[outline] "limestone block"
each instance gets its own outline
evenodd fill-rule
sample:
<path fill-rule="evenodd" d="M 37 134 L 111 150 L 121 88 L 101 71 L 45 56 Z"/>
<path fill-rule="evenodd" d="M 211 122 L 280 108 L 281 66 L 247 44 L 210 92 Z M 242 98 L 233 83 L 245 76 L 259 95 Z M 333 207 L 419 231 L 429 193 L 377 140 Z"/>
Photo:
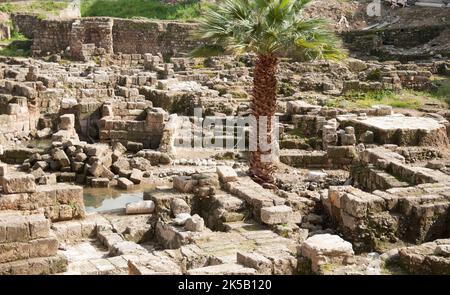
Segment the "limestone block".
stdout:
<path fill-rule="evenodd" d="M 117 179 L 118 187 L 124 189 L 128 190 L 133 188 L 134 186 L 133 182 L 132 182 L 126 178 L 122 177 L 121 177 Z"/>
<path fill-rule="evenodd" d="M 130 180 L 135 184 L 140 184 L 143 178 L 143 172 L 137 169 L 133 169 L 131 174 L 130 176 Z"/>
<path fill-rule="evenodd" d="M 217 166 L 217 172 L 221 181 L 225 183 L 235 181 L 237 180 L 237 174 L 235 170 L 232 167 L 228 166 Z"/>
<path fill-rule="evenodd" d="M 265 207 L 261 208 L 261 221 L 267 224 L 279 224 L 288 223 L 292 221 L 292 212 L 293 212 L 291 207 L 284 205 L 278 205 L 280 206 Z"/>
<path fill-rule="evenodd" d="M 204 230 L 204 226 L 205 227 L 203 218 L 196 214 L 191 217 L 192 218 L 187 219 L 185 225 L 185 229 L 189 231 L 200 232 Z"/>
<path fill-rule="evenodd" d="M 191 212 L 191 208 L 190 207 L 183 199 L 179 198 L 173 198 L 170 203 L 170 207 L 173 215 L 176 216 L 181 213 L 189 213 Z"/>
<path fill-rule="evenodd" d="M 62 167 L 66 167 L 70 166 L 70 161 L 68 157 L 64 151 L 58 149 L 53 155 L 54 160 L 56 160 L 61 166 Z"/>
<path fill-rule="evenodd" d="M 194 188 L 197 186 L 198 182 L 199 181 L 195 180 L 188 176 L 177 176 L 173 177 L 173 188 L 180 192 L 187 193 L 193 192 Z"/>
<path fill-rule="evenodd" d="M 49 235 L 50 223 L 44 216 L 44 215 L 39 214 L 35 214 L 27 217 L 28 223 L 29 221 L 30 237 L 31 239 L 44 238 L 48 237 Z"/>
<path fill-rule="evenodd" d="M 60 129 L 67 130 L 71 130 L 75 128 L 75 115 L 71 114 L 67 114 L 60 116 Z"/>
<path fill-rule="evenodd" d="M 6 230 L 6 236 L 2 239 L 9 243 L 16 242 L 21 242 L 28 241 L 30 238 L 29 225 L 27 221 L 24 216 L 20 215 L 12 215 L 8 217 L 3 217 L 1 222 Z"/>
<path fill-rule="evenodd" d="M 352 244 L 344 240 L 340 237 L 336 235 L 326 234 L 317 234 L 307 239 L 301 246 L 301 255 L 310 259 L 313 272 L 318 273 L 321 271 L 321 267 L 327 264 L 338 263 L 345 264 L 348 259 L 354 255 Z"/>
<path fill-rule="evenodd" d="M 155 209 L 155 205 L 153 201 L 149 200 L 133 203 L 128 203 L 126 206 L 126 214 L 149 214 L 153 213 Z"/>
<path fill-rule="evenodd" d="M 243 266 L 256 269 L 258 274 L 267 275 L 271 275 L 272 273 L 272 261 L 267 258 L 261 254 L 257 253 L 253 253 L 237 252 L 237 263 L 243 265 Z"/>
<path fill-rule="evenodd" d="M 0 177 L 7 175 L 8 168 L 7 164 L 1 163 L 0 164 Z"/>
<path fill-rule="evenodd" d="M 3 176 L 3 188 L 4 192 L 8 194 L 23 193 L 30 193 L 36 191 L 36 185 L 34 176 L 29 174 L 11 174 L 9 175 Z"/>
<path fill-rule="evenodd" d="M 108 178 L 95 178 L 91 180 L 91 186 L 97 188 L 105 188 L 109 187 L 109 182 L 110 182 Z"/>
<path fill-rule="evenodd" d="M 57 182 L 56 174 L 47 174 L 43 176 L 39 179 L 39 184 L 44 185 L 56 184 Z"/>

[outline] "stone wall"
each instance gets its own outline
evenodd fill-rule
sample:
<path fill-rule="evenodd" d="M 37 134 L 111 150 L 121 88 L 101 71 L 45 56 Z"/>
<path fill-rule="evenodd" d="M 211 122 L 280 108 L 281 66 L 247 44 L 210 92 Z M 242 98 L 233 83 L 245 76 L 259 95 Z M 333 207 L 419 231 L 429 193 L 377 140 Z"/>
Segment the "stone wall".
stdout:
<path fill-rule="evenodd" d="M 27 104 L 26 98 L 15 99 L 15 103 L 11 100 L 7 107 L 6 112 L 2 113 L 0 109 L 0 142 L 6 142 L 17 136 L 21 137 L 29 134 L 30 130 L 35 128 L 35 126 L 31 126 L 30 120 L 30 116 Z"/>
<path fill-rule="evenodd" d="M 35 15 L 23 14 L 13 14 L 12 13 L 11 18 L 13 25 L 13 27 L 19 31 L 26 37 L 31 39 L 34 37 L 34 33 L 36 29 L 40 22 L 39 18 Z"/>
<path fill-rule="evenodd" d="M 378 56 L 383 59 L 393 59 L 402 60 L 402 55 L 400 52 L 402 50 L 424 45 L 436 38 L 447 29 L 447 25 L 438 25 L 436 26 L 410 27 L 400 28 L 386 28 L 374 30 L 369 30 L 353 31 L 347 32 L 342 35 L 344 41 L 346 45 L 350 50 L 366 55 L 373 55 Z M 426 57 L 423 52 L 409 52 L 407 56 L 403 56 L 403 59 L 420 59 Z M 393 56 L 384 49 L 391 46 L 400 49 L 398 56 Z"/>
<path fill-rule="evenodd" d="M 11 36 L 10 31 L 10 27 L 7 25 L 3 23 L 0 23 L 0 40 L 6 39 L 10 39 Z"/>
<path fill-rule="evenodd" d="M 177 55 L 191 51 L 198 44 L 190 35 L 190 31 L 197 26 L 196 24 L 172 22 L 151 21 L 141 20 L 136 20 L 114 19 L 113 36 L 114 52 L 128 54 L 141 53 L 139 54 L 150 53 L 155 54 L 160 52 L 164 55 Z"/>
<path fill-rule="evenodd" d="M 151 102 L 147 101 L 137 102 L 131 102 L 109 103 L 105 104 L 102 109 L 103 118 L 99 122 L 100 136 L 100 140 L 107 143 L 114 144 L 118 142 L 128 147 L 132 144 L 138 143 L 138 149 L 156 149 L 159 147 L 163 134 L 165 122 L 168 118 L 168 114 L 160 108 L 151 108 Z"/>
<path fill-rule="evenodd" d="M 71 34 L 73 20 L 41 20 L 36 23 L 34 29 L 38 34 L 33 34 L 34 38 L 33 39 L 32 51 L 34 55 L 44 55 L 48 53 L 58 53 L 65 50 L 66 48 L 70 46 L 70 32 Z"/>
<path fill-rule="evenodd" d="M 111 18 L 89 18 L 65 20 L 41 20 L 35 15 L 12 15 L 13 25 L 28 38 L 34 38 L 33 53 L 37 55 L 43 55 L 47 53 L 59 53 L 70 46 L 72 58 L 83 60 L 93 55 L 99 55 L 115 53 L 131 54 L 160 53 L 167 56 L 180 55 L 188 52 L 195 48 L 200 42 L 193 39 L 190 35 L 190 31 L 198 25 L 190 23 L 142 20 L 134 20 Z"/>
<path fill-rule="evenodd" d="M 81 60 L 87 60 L 96 55 L 100 55 L 111 54 L 113 51 L 112 36 L 113 20 L 109 18 L 85 18 L 87 19 L 78 20 L 73 23 L 70 35 L 70 53 L 73 58 Z"/>
<path fill-rule="evenodd" d="M 14 212 L 0 212 L 0 275 L 27 275 L 52 274 L 65 271 L 67 268 L 67 259 L 57 253 L 59 244 L 57 238 L 52 233 L 50 229 L 50 222 L 41 214 L 35 214 L 27 216 Z"/>

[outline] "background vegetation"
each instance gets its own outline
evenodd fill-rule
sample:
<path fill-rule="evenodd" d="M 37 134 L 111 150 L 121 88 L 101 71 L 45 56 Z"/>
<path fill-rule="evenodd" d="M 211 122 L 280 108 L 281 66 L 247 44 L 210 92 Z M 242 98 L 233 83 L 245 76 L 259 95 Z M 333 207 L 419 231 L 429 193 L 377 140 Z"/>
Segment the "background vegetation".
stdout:
<path fill-rule="evenodd" d="M 43 19 L 49 15 L 56 14 L 60 11 L 68 7 L 69 0 L 58 1 L 48 0 L 40 0 L 38 1 L 16 2 L 12 2 L 0 3 L 0 11 L 8 13 L 16 12 L 31 13 L 40 15 Z"/>
<path fill-rule="evenodd" d="M 368 107 L 379 104 L 391 106 L 397 108 L 402 108 L 417 109 L 427 104 L 437 104 L 445 107 L 450 105 L 450 77 L 440 76 L 433 76 L 432 78 L 433 82 L 437 85 L 437 89 L 430 91 L 417 91 L 406 89 L 401 90 L 400 92 L 386 91 L 370 91 L 366 92 L 354 91 L 350 91 L 334 99 L 330 99 L 327 103 L 329 107 L 340 107 L 351 108 Z"/>
<path fill-rule="evenodd" d="M 164 3 L 159 0 L 81 0 L 81 14 L 83 17 L 94 16 L 105 16 L 125 18 L 142 17 L 153 19 L 173 20 L 177 19 L 187 21 L 192 21 L 199 17 L 203 8 L 208 4 L 201 0 L 185 0 L 172 4 Z"/>

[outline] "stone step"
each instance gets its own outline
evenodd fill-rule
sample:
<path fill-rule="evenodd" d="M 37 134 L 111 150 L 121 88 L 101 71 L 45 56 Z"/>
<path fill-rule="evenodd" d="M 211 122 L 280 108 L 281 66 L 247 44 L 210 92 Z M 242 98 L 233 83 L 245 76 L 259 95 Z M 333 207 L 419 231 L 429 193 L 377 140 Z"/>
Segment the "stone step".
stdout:
<path fill-rule="evenodd" d="M 236 263 L 226 263 L 228 264 L 223 264 L 210 266 L 199 268 L 188 270 L 187 273 L 189 275 L 249 275 L 256 274 L 256 270 L 252 268 L 248 268 Z"/>
<path fill-rule="evenodd" d="M 260 209 L 263 207 L 268 207 L 276 205 L 283 205 L 286 200 L 278 196 L 269 190 L 262 187 L 253 181 L 248 177 L 242 177 L 235 182 L 231 182 L 227 183 L 225 187 L 228 192 L 232 194 L 237 196 L 245 201 L 247 205 L 252 211 L 254 218 L 260 218 Z"/>
<path fill-rule="evenodd" d="M 170 257 L 166 255 L 156 255 L 148 253 L 147 254 L 135 255 L 125 255 L 124 257 L 128 262 L 128 266 L 129 274 L 134 275 L 178 275 L 182 274 L 180 266 Z"/>
<path fill-rule="evenodd" d="M 45 275 L 61 273 L 67 270 L 67 262 L 66 258 L 61 255 L 54 255 L 56 256 L 34 258 L 15 261 L 14 262 L 0 263 L 0 275 Z"/>
<path fill-rule="evenodd" d="M 325 167 L 328 165 L 327 151 L 311 151 L 313 152 L 303 150 L 295 149 L 291 149 L 287 150 L 283 148 L 280 152 L 280 161 L 285 164 L 293 167 L 302 168 L 317 169 Z"/>
<path fill-rule="evenodd" d="M 96 236 L 98 230 L 107 230 L 112 228 L 111 224 L 109 223 L 107 219 L 102 216 L 98 214 L 89 214 L 85 219 L 81 220 L 75 220 L 65 221 L 53 223 L 51 228 L 56 235 L 59 241 L 63 241 L 69 243 L 89 238 Z"/>
<path fill-rule="evenodd" d="M 0 212 L 0 243 L 26 242 L 35 239 L 41 238 L 45 238 L 49 237 L 50 222 L 41 214 L 37 214 L 26 216 L 16 212 L 10 211 Z"/>
<path fill-rule="evenodd" d="M 6 243 L 0 244 L 0 263 L 10 262 L 18 260 L 40 257 L 47 257 L 56 255 L 58 249 L 59 243 L 56 237 L 50 237 L 46 238 L 35 239 L 25 242 L 18 242 Z"/>
<path fill-rule="evenodd" d="M 232 212 L 236 212 L 245 209 L 245 202 L 241 199 L 233 195 L 223 191 L 219 191 L 213 196 L 211 196 L 212 201 L 218 204 L 219 206 L 227 211 Z"/>
<path fill-rule="evenodd" d="M 120 256 L 108 258 L 102 258 L 79 261 L 74 262 L 69 265 L 69 270 L 63 274 L 68 275 L 124 275 L 128 274 L 128 267 L 127 260 Z"/>

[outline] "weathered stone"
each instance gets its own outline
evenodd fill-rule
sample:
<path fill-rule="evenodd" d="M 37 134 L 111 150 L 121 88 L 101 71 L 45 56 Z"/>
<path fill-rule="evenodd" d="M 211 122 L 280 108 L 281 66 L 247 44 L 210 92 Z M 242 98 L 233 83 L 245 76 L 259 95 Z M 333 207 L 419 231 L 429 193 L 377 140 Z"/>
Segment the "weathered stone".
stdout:
<path fill-rule="evenodd" d="M 176 216 L 180 214 L 181 213 L 189 213 L 191 212 L 191 208 L 190 207 L 183 199 L 179 198 L 173 198 L 170 203 L 170 207 L 173 215 Z"/>
<path fill-rule="evenodd" d="M 292 212 L 293 212 L 291 207 L 285 205 L 281 205 L 279 206 L 265 207 L 261 208 L 261 221 L 267 224 L 279 224 L 288 223 L 292 221 Z"/>
<path fill-rule="evenodd" d="M 59 149 L 53 154 L 53 158 L 59 163 L 61 167 L 66 167 L 70 165 L 70 161 L 68 157 L 64 151 Z"/>
<path fill-rule="evenodd" d="M 225 183 L 238 180 L 237 179 L 237 174 L 233 168 L 229 166 L 217 166 L 217 172 L 221 181 Z"/>
<path fill-rule="evenodd" d="M 97 188 L 105 188 L 109 187 L 110 180 L 107 178 L 95 178 L 91 180 L 91 186 Z"/>
<path fill-rule="evenodd" d="M 173 224 L 182 226 L 185 225 L 186 221 L 191 217 L 190 213 L 180 213 L 174 216 L 176 217 L 173 220 Z"/>
<path fill-rule="evenodd" d="M 186 220 L 185 227 L 185 229 L 189 231 L 200 232 L 204 230 L 204 220 L 198 215 L 196 214 Z"/>
<path fill-rule="evenodd" d="M 143 172 L 137 169 L 133 169 L 131 174 L 130 176 L 130 180 L 135 184 L 140 184 L 143 178 Z"/>
<path fill-rule="evenodd" d="M 325 180 L 327 176 L 327 173 L 318 171 L 309 171 L 307 177 L 308 181 L 317 182 L 321 182 Z"/>
<path fill-rule="evenodd" d="M 3 188 L 4 192 L 9 194 L 22 193 L 28 193 L 35 192 L 36 190 L 36 185 L 34 176 L 27 174 L 8 174 L 10 175 L 3 176 Z"/>
<path fill-rule="evenodd" d="M 267 275 L 271 275 L 272 273 L 272 264 L 271 260 L 260 254 L 255 252 L 251 253 L 237 252 L 237 263 L 242 264 L 243 266 L 256 269 L 258 274 Z"/>
<path fill-rule="evenodd" d="M 354 252 L 353 251 L 352 244 L 335 235 L 327 234 L 318 234 L 307 239 L 301 246 L 301 255 L 310 259 L 312 271 L 316 273 L 320 273 L 325 265 L 329 265 L 334 263 L 339 264 L 345 264 L 349 258 L 353 256 Z"/>
<path fill-rule="evenodd" d="M 126 206 L 126 214 L 151 214 L 155 210 L 155 206 L 154 202 L 150 200 L 145 200 L 147 201 L 143 201 L 134 203 L 128 203 Z"/>
<path fill-rule="evenodd" d="M 133 182 L 125 178 L 122 177 L 117 179 L 118 187 L 124 189 L 128 190 L 133 188 L 134 186 Z"/>
<path fill-rule="evenodd" d="M 186 176 L 177 176 L 173 177 L 173 187 L 180 192 L 186 193 L 193 192 L 194 189 L 198 182 L 197 180 L 192 179 L 192 177 Z"/>
<path fill-rule="evenodd" d="M 70 130 L 74 128 L 75 126 L 75 116 L 72 114 L 68 114 L 60 116 L 60 128 L 64 130 Z"/>

